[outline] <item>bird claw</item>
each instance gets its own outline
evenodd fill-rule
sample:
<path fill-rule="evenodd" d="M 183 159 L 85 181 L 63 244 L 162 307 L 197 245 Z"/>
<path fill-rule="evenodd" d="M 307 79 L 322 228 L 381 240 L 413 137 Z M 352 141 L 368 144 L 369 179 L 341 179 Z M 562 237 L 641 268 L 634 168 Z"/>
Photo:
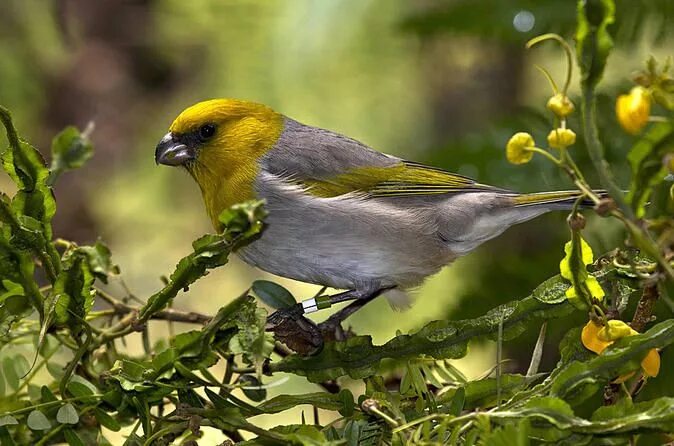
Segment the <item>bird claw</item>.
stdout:
<path fill-rule="evenodd" d="M 280 309 L 271 314 L 267 319 L 266 331 L 273 332 L 276 339 L 285 344 L 291 349 L 299 354 L 308 356 L 319 353 L 323 347 L 323 337 L 321 332 L 316 324 L 303 316 L 303 310 L 301 304 L 288 308 Z"/>
<path fill-rule="evenodd" d="M 318 324 L 318 327 L 322 336 L 324 342 L 331 341 L 331 342 L 338 341 L 343 341 L 354 334 L 351 330 L 344 330 L 344 329 L 339 321 L 332 321 L 328 319 L 325 322 Z"/>

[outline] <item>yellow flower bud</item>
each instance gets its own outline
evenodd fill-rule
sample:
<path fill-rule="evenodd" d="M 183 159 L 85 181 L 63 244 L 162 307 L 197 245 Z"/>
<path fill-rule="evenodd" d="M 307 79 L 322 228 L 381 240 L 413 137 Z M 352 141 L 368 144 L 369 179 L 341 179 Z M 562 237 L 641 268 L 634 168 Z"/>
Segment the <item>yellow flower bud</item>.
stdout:
<path fill-rule="evenodd" d="M 647 123 L 650 115 L 651 103 L 651 92 L 644 87 L 638 86 L 632 89 L 628 95 L 621 95 L 617 98 L 616 105 L 616 115 L 619 122 L 623 129 L 630 134 L 638 134 Z"/>
<path fill-rule="evenodd" d="M 575 107 L 572 101 L 566 95 L 561 93 L 557 93 L 548 100 L 547 104 L 547 108 L 551 111 L 558 117 L 562 119 L 569 115 L 574 111 Z"/>
<path fill-rule="evenodd" d="M 630 336 L 638 333 L 624 322 L 620 320 L 609 320 L 605 326 L 597 332 L 597 337 L 601 340 L 606 342 L 610 342 L 615 341 L 624 337 Z"/>
<path fill-rule="evenodd" d="M 508 161 L 513 164 L 523 164 L 529 162 L 533 156 L 533 152 L 531 149 L 535 147 L 535 142 L 533 138 L 529 133 L 523 132 L 518 132 L 509 139 L 506 148 L 506 156 Z"/>
<path fill-rule="evenodd" d="M 574 144 L 576 140 L 576 134 L 572 130 L 565 128 L 557 128 L 550 132 L 547 138 L 548 143 L 551 147 L 559 149 L 565 148 Z"/>

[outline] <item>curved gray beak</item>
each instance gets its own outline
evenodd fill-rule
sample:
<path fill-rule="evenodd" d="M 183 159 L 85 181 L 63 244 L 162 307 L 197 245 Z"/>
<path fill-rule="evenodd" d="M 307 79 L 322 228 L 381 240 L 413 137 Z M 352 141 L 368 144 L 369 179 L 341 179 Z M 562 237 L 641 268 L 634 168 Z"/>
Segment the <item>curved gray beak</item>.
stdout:
<path fill-rule="evenodd" d="M 194 159 L 195 157 L 195 150 L 177 139 L 172 133 L 167 133 L 160 141 L 156 147 L 155 154 L 155 160 L 157 164 L 162 164 L 172 166 L 182 165 Z"/>

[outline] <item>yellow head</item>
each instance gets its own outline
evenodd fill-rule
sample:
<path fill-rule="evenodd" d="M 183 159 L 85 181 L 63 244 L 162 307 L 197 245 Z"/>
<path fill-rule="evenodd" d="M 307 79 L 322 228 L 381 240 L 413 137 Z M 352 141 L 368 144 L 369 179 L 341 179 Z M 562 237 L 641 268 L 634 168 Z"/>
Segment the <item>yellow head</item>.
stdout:
<path fill-rule="evenodd" d="M 283 129 L 283 116 L 264 105 L 246 101 L 230 99 L 215 99 L 198 103 L 184 110 L 175 120 L 167 133 L 157 145 L 155 159 L 157 163 L 173 166 L 184 166 L 200 186 L 208 213 L 215 227 L 218 228 L 218 216 L 222 210 L 235 203 L 248 199 L 254 198 L 254 182 L 258 172 L 258 161 L 276 143 Z"/>

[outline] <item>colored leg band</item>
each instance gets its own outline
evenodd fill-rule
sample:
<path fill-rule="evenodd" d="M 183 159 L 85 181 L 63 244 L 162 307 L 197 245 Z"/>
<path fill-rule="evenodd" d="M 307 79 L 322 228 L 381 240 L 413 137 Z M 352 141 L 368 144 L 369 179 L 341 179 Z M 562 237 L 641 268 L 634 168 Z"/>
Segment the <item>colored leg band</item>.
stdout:
<path fill-rule="evenodd" d="M 304 314 L 315 312 L 321 309 L 329 308 L 331 307 L 330 296 L 318 296 L 318 297 L 305 300 L 301 302 Z"/>

